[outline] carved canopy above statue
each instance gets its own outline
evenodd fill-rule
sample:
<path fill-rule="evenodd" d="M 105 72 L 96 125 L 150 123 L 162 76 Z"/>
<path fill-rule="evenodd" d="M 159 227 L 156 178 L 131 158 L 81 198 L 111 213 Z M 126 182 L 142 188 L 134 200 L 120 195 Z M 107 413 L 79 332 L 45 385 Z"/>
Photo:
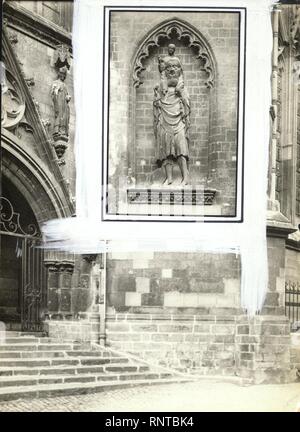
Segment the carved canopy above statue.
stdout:
<path fill-rule="evenodd" d="M 176 19 L 172 19 L 159 25 L 146 36 L 134 58 L 133 75 L 133 79 L 134 87 L 139 87 L 142 83 L 141 72 L 145 70 L 144 63 L 146 59 L 150 56 L 150 52 L 152 48 L 160 46 L 163 40 L 170 39 L 175 36 L 180 40 L 186 41 L 187 45 L 188 46 L 198 51 L 196 57 L 202 62 L 201 67 L 208 74 L 205 83 L 208 88 L 213 88 L 216 75 L 216 65 L 212 51 L 205 39 L 199 31 L 186 22 Z"/>

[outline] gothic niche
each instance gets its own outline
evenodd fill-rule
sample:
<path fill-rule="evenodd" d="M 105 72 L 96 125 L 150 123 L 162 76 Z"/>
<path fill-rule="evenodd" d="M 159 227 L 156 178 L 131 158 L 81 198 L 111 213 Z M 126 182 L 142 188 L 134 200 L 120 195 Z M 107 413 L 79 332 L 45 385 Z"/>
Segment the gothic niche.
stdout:
<path fill-rule="evenodd" d="M 54 141 L 54 145 L 58 158 L 61 159 L 64 154 L 68 144 L 69 136 L 69 130 L 70 112 L 69 103 L 71 99 L 65 82 L 68 70 L 70 67 L 70 55 L 68 47 L 64 45 L 59 45 L 56 50 L 54 56 L 54 63 L 57 73 L 57 79 L 52 83 L 51 95 L 54 111 L 54 120 L 52 136 Z"/>
<path fill-rule="evenodd" d="M 214 89 L 216 70 L 215 62 L 212 52 L 202 36 L 187 24 L 176 19 L 161 25 L 143 42 L 135 56 L 132 77 L 133 83 L 132 87 L 131 108 L 132 113 L 129 158 L 129 176 L 131 180 L 128 184 L 134 184 L 139 190 L 138 194 L 133 188 L 128 189 L 128 201 L 134 203 L 143 202 L 143 188 L 174 191 L 174 189 L 187 191 L 206 187 L 208 175 L 210 116 L 212 100 L 215 96 Z M 214 193 L 207 198 L 212 204 Z M 146 202 L 149 195 L 147 191 L 145 195 Z"/>

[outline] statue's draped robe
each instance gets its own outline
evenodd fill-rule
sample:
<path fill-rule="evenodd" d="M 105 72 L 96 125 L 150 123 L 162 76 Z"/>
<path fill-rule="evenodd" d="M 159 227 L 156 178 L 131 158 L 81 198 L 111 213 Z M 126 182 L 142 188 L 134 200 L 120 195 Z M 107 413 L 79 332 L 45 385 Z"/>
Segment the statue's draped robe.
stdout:
<path fill-rule="evenodd" d="M 64 82 L 60 80 L 55 80 L 52 86 L 52 90 L 51 94 L 54 106 L 55 117 L 53 134 L 62 137 L 68 137 L 69 133 L 69 120 L 70 116 L 69 103 L 70 98 L 68 92 L 67 88 Z"/>
<path fill-rule="evenodd" d="M 175 162 L 179 156 L 183 156 L 188 160 L 189 156 L 188 139 L 189 120 L 190 108 L 189 98 L 186 90 L 183 88 L 179 96 L 178 90 L 179 86 L 183 84 L 183 79 L 181 75 L 176 86 L 172 85 L 166 85 L 166 83 L 162 78 L 160 85 L 156 87 L 155 91 L 154 108 L 154 126 L 157 145 L 157 161 L 159 166 Z"/>

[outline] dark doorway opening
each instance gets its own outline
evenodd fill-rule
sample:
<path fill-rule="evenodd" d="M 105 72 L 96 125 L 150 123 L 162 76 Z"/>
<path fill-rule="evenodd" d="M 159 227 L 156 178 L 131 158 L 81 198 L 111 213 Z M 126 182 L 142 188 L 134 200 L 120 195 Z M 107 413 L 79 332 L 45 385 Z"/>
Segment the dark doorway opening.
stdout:
<path fill-rule="evenodd" d="M 0 321 L 4 322 L 8 330 L 41 331 L 42 327 L 41 317 L 46 301 L 46 282 L 43 251 L 40 247 L 41 243 L 41 237 L 37 222 L 31 207 L 22 195 L 9 179 L 3 177 L 0 210 L 0 229 L 1 239 L 0 262 Z"/>

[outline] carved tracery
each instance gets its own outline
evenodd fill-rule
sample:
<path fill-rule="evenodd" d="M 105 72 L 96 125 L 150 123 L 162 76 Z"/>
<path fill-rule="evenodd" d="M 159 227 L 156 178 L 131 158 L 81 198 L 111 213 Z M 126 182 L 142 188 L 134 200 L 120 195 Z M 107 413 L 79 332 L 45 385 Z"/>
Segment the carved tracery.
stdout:
<path fill-rule="evenodd" d="M 1 126 L 6 129 L 7 129 L 19 137 L 19 128 L 24 128 L 26 132 L 33 133 L 33 128 L 28 122 L 26 118 L 26 104 L 21 90 L 17 81 L 9 70 L 6 69 L 6 84 L 2 96 L 1 121 Z"/>
<path fill-rule="evenodd" d="M 152 49 L 161 45 L 164 40 L 169 40 L 175 36 L 178 40 L 183 41 L 191 48 L 197 52 L 196 57 L 201 63 L 199 67 L 207 73 L 207 77 L 204 84 L 209 88 L 214 86 L 216 71 L 213 55 L 208 45 L 200 33 L 184 22 L 175 19 L 161 25 L 149 35 L 140 48 L 137 53 L 134 60 L 133 75 L 133 79 L 134 87 L 138 88 L 142 83 L 141 73 L 145 70 L 144 62 L 150 55 Z"/>

